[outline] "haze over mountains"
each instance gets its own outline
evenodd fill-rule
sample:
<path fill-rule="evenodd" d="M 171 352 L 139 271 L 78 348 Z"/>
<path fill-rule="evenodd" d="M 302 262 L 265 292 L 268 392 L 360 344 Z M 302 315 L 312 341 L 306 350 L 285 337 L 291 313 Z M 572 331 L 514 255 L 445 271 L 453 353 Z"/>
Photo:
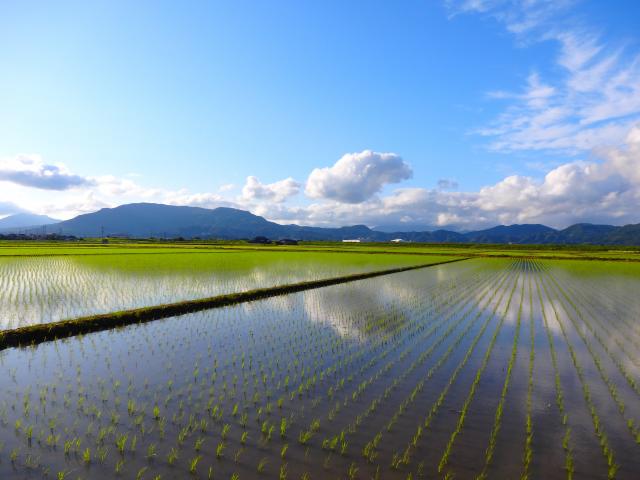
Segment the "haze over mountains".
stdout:
<path fill-rule="evenodd" d="M 11 229 L 21 229 L 59 223 L 60 221 L 44 215 L 38 215 L 30 213 L 19 213 L 0 219 L 0 231 Z"/>
<path fill-rule="evenodd" d="M 246 211 L 223 207 L 214 209 L 146 203 L 126 204 L 115 208 L 106 208 L 65 221 L 59 222 L 44 216 L 13 216 L 0 220 L 0 228 L 5 230 L 48 224 L 50 232 L 83 237 L 116 236 L 169 238 L 174 237 L 195 238 L 244 239 L 263 236 L 273 239 L 288 238 L 303 240 L 329 240 L 360 239 L 364 241 L 388 241 L 399 238 L 406 241 L 419 242 L 472 243 L 569 244 L 607 244 L 640 245 L 640 224 L 618 227 L 609 225 L 577 224 L 561 230 L 537 224 L 498 226 L 488 229 L 463 233 L 449 230 L 394 232 L 376 230 L 363 225 L 329 228 L 278 224 Z M 35 228 L 31 233 L 39 233 Z"/>

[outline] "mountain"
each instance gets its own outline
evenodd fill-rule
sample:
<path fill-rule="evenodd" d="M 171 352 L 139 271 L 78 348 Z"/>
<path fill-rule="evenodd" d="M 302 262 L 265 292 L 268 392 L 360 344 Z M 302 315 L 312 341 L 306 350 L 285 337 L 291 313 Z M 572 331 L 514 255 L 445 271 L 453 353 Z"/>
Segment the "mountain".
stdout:
<path fill-rule="evenodd" d="M 421 223 L 411 223 L 383 224 L 373 227 L 372 230 L 380 232 L 390 233 L 399 232 L 418 232 L 433 231 L 439 228 Z"/>
<path fill-rule="evenodd" d="M 80 216 L 55 224 L 56 233 L 81 237 L 92 237 L 121 235 L 132 237 L 165 237 L 245 239 L 261 236 L 273 239 L 288 238 L 303 240 L 328 240 L 361 239 L 365 241 L 388 241 L 398 238 L 413 242 L 436 243 L 505 243 L 528 244 L 608 244 L 640 245 L 640 224 L 618 227 L 605 225 L 577 224 L 562 230 L 558 230 L 538 224 L 499 226 L 483 230 L 463 233 L 449 230 L 390 232 L 374 230 L 364 225 L 358 225 L 335 228 L 328 228 L 278 224 L 243 210 L 222 207 L 213 209 L 145 203 L 137 203 L 102 209 L 96 212 Z"/>
<path fill-rule="evenodd" d="M 577 243 L 602 243 L 606 237 L 622 227 L 616 227 L 608 225 L 599 225 L 580 223 L 581 224 L 576 224 L 558 232 L 550 237 L 550 241 L 556 243 L 576 244 Z"/>
<path fill-rule="evenodd" d="M 48 225 L 54 224 L 60 221 L 44 215 L 39 215 L 28 213 L 19 213 L 0 219 L 0 230 L 18 229 Z"/>
<path fill-rule="evenodd" d="M 549 227 L 538 224 L 518 224 L 507 226 L 501 225 L 484 230 L 466 233 L 464 235 L 467 241 L 474 243 L 548 243 L 546 241 L 549 236 L 555 234 L 557 231 Z"/>
<path fill-rule="evenodd" d="M 270 238 L 283 238 L 288 237 L 306 240 L 339 240 L 353 238 L 368 237 L 372 231 L 364 225 L 336 228 L 303 227 L 296 225 L 282 225 L 272 222 L 243 210 L 223 207 L 213 209 L 145 203 L 137 203 L 102 209 L 97 212 L 82 215 L 56 225 L 56 230 L 63 234 L 84 237 L 100 237 L 103 233 L 107 236 L 153 237 L 218 238 L 227 239 L 250 238 L 257 236 L 264 236 Z"/>
<path fill-rule="evenodd" d="M 609 231 L 603 238 L 602 243 L 606 244 L 625 245 L 640 245 L 640 224 L 631 224 L 620 227 L 614 227 L 614 229 Z"/>

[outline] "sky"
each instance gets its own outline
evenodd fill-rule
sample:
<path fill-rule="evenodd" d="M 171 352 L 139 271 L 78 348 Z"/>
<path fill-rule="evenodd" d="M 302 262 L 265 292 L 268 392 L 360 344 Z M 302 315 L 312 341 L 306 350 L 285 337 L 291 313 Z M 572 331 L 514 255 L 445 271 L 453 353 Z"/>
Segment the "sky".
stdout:
<path fill-rule="evenodd" d="M 277 222 L 324 226 L 353 225 L 470 229 L 517 223 L 543 223 L 560 229 L 577 222 L 617 224 L 640 222 L 640 2 L 617 0 L 451 0 L 201 1 L 5 1 L 0 2 L 0 217 L 27 211 L 62 219 L 126 203 L 152 202 L 213 208 L 223 206 L 245 209 Z"/>

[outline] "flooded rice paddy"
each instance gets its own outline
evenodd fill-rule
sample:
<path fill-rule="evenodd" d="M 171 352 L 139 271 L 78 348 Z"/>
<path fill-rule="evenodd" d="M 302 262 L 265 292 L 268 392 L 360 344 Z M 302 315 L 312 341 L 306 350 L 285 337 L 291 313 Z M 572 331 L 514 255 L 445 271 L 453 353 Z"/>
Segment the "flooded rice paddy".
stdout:
<path fill-rule="evenodd" d="M 179 253 L 25 256 L 0 256 L 0 330 L 90 315 L 207 297 L 308 280 L 314 280 L 342 275 L 446 260 L 448 257 L 436 256 L 311 253 L 228 251 L 230 252 Z"/>
<path fill-rule="evenodd" d="M 0 478 L 168 479 L 179 478 L 253 479 L 258 478 L 302 479 L 530 478 L 563 479 L 639 478 L 640 466 L 640 267 L 607 263 L 477 259 L 349 283 L 37 345 L 0 352 L 0 435 Z"/>

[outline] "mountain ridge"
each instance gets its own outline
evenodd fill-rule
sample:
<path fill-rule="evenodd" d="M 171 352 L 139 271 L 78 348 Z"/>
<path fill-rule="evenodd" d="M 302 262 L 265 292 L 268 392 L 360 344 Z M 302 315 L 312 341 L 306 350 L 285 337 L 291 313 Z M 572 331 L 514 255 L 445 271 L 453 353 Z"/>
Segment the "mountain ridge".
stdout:
<path fill-rule="evenodd" d="M 640 245 L 640 224 L 618 226 L 579 223 L 560 230 L 539 224 L 500 225 L 486 229 L 464 233 L 443 229 L 428 231 L 402 232 L 391 232 L 375 230 L 364 225 L 357 225 L 338 227 L 316 227 L 291 224 L 282 225 L 246 211 L 227 207 L 208 208 L 147 203 L 134 203 L 111 208 L 104 208 L 96 212 L 80 215 L 72 219 L 52 224 L 52 228 L 58 233 L 80 237 L 125 236 L 142 238 L 151 237 L 171 238 L 175 237 L 194 238 L 247 239 L 262 235 L 271 239 L 288 238 L 303 240 L 318 240 L 339 241 L 349 239 L 378 242 L 400 239 L 405 241 L 429 243 L 492 243 L 541 244 L 597 244 Z"/>

